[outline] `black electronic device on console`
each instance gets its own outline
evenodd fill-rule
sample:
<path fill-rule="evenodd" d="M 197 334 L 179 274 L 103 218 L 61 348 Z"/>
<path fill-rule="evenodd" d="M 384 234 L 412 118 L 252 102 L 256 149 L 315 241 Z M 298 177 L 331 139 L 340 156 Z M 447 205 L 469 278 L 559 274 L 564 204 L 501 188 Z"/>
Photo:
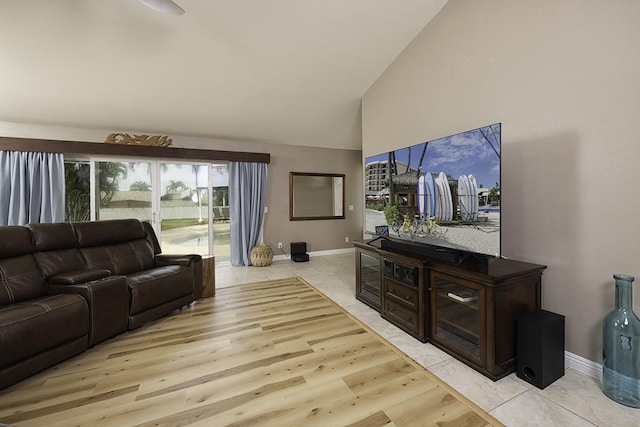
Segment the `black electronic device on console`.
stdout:
<path fill-rule="evenodd" d="M 410 242 L 405 240 L 385 238 L 381 240 L 380 249 L 396 252 L 403 252 L 426 257 L 436 260 L 457 264 L 461 262 L 465 256 L 465 252 L 455 249 L 415 242 Z"/>

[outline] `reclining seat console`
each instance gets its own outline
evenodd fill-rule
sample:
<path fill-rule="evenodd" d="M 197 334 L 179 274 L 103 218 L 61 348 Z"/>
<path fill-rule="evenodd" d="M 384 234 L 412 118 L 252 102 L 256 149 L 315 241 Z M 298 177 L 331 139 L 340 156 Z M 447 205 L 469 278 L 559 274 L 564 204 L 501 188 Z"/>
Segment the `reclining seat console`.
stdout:
<path fill-rule="evenodd" d="M 151 320 L 159 318 L 174 310 L 189 304 L 195 300 L 196 290 L 195 279 L 189 264 L 202 258 L 192 255 L 174 256 L 167 259 L 161 259 L 156 257 L 152 246 L 147 237 L 147 232 L 141 221 L 124 219 L 98 222 L 81 222 L 73 223 L 77 236 L 78 246 L 87 267 L 91 269 L 107 269 L 114 275 L 125 275 L 129 291 L 128 329 L 134 329 Z M 174 264 L 168 263 L 175 260 Z"/>
<path fill-rule="evenodd" d="M 89 306 L 90 318 L 89 347 L 127 330 L 128 324 L 128 306 L 129 292 L 125 276 L 113 276 L 111 270 L 99 268 L 86 268 L 81 254 L 76 245 L 76 237 L 74 227 L 69 223 L 62 223 L 46 224 L 28 224 L 32 234 L 36 251 L 35 255 L 44 277 L 48 283 L 52 293 L 69 293 L 78 294 L 85 298 Z"/>

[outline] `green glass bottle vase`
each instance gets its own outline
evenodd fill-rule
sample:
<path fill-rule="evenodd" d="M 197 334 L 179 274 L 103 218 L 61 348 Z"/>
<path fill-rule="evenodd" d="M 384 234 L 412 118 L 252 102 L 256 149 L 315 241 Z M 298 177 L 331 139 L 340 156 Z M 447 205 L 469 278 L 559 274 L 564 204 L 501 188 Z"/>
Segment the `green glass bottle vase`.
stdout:
<path fill-rule="evenodd" d="M 608 397 L 617 402 L 630 407 L 640 408 L 640 321 L 633 311 L 632 285 L 634 280 L 633 276 L 618 274 L 614 274 L 615 284 L 615 308 L 604 317 L 603 324 L 603 391 Z"/>

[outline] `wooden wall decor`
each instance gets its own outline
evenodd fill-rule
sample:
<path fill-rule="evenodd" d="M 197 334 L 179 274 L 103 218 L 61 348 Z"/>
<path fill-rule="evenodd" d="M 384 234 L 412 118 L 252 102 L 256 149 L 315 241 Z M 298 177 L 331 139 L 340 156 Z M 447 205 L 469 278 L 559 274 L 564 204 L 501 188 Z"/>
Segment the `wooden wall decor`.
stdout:
<path fill-rule="evenodd" d="M 168 147 L 172 144 L 172 140 L 167 136 L 156 135 L 152 136 L 148 135 L 136 135 L 132 136 L 125 133 L 111 133 L 105 138 L 105 143 L 135 145 Z"/>
<path fill-rule="evenodd" d="M 38 139 L 5 137 L 0 137 L 0 150 L 10 151 L 57 152 L 69 155 L 95 155 L 137 157 L 144 157 L 206 161 L 226 161 L 270 163 L 270 153 L 243 152 L 186 148 L 147 146 L 136 144 L 116 144 Z"/>

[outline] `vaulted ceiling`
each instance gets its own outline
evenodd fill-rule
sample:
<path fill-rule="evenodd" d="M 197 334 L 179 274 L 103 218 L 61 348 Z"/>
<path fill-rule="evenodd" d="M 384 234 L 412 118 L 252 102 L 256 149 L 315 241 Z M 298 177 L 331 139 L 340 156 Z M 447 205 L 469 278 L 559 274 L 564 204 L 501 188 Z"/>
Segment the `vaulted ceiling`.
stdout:
<path fill-rule="evenodd" d="M 410 42 L 442 8 L 447 0 L 175 0 L 187 12 L 181 17 L 154 12 L 136 0 L 0 0 L 0 121 L 231 139 L 350 149 L 361 149 L 360 98 Z"/>

